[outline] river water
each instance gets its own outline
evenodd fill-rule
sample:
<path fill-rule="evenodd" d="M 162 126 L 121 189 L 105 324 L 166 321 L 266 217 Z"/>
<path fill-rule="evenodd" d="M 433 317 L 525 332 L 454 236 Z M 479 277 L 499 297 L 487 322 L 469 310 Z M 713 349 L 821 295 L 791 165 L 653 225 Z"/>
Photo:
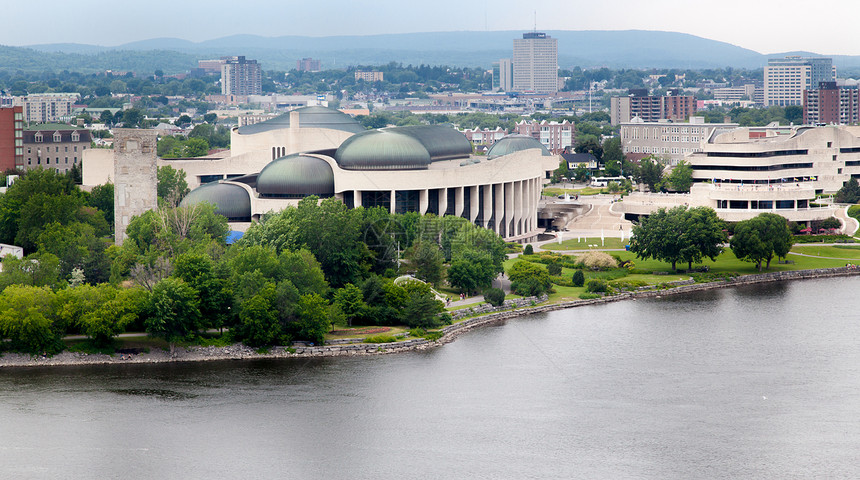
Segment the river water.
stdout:
<path fill-rule="evenodd" d="M 860 323 L 857 315 L 859 278 L 833 278 L 708 291 L 681 297 L 628 301 L 523 317 L 463 335 L 455 342 L 430 351 L 371 357 L 153 365 L 121 365 L 0 370 L 0 479 L 132 478 L 353 478 L 362 479 L 441 478 L 857 478 L 860 474 Z"/>

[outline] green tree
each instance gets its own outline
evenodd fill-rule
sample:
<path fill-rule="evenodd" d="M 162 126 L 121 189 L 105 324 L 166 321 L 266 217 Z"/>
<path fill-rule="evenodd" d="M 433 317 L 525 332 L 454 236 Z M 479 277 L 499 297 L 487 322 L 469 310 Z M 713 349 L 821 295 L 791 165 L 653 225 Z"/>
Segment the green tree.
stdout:
<path fill-rule="evenodd" d="M 89 205 L 104 213 L 104 217 L 109 227 L 112 231 L 114 227 L 114 186 L 111 182 L 106 184 L 95 186 L 90 193 L 89 200 Z"/>
<path fill-rule="evenodd" d="M 515 293 L 524 296 L 538 296 L 548 292 L 551 288 L 552 284 L 549 274 L 544 268 L 530 262 L 522 260 L 518 260 L 509 268 L 507 273 L 508 277 L 511 281 L 511 290 Z"/>
<path fill-rule="evenodd" d="M 210 256 L 201 252 L 187 252 L 176 257 L 173 263 L 173 272 L 174 276 L 184 281 L 196 291 L 199 301 L 199 308 L 203 326 L 214 328 L 219 328 L 231 323 L 233 296 L 232 286 L 226 278 L 226 271 L 219 272 Z"/>
<path fill-rule="evenodd" d="M 184 114 L 179 116 L 175 122 L 174 122 L 176 126 L 180 126 L 187 125 L 191 124 L 192 120 L 191 117 L 186 114 Z"/>
<path fill-rule="evenodd" d="M 585 279 L 583 271 L 579 269 L 577 269 L 574 273 L 572 277 L 572 283 L 574 287 L 581 287 L 584 285 Z"/>
<path fill-rule="evenodd" d="M 667 211 L 662 208 L 650 215 L 641 219 L 639 224 L 633 227 L 630 242 L 630 251 L 636 254 L 638 258 L 646 259 L 650 258 L 671 263 L 673 270 L 676 270 L 676 262 L 685 260 L 685 247 L 688 243 L 688 239 L 683 235 L 685 220 L 686 207 L 680 206 Z"/>
<path fill-rule="evenodd" d="M 186 338 L 198 329 L 200 320 L 199 302 L 195 290 L 181 280 L 173 278 L 165 278 L 157 283 L 150 294 L 148 310 L 149 314 L 144 323 L 147 332 L 151 335 L 163 338 L 170 343 L 170 351 L 172 355 L 175 348 L 175 342 Z"/>
<path fill-rule="evenodd" d="M 637 180 L 641 183 L 646 184 L 651 192 L 656 192 L 663 178 L 663 165 L 658 160 L 653 157 L 646 157 L 640 161 L 638 168 L 638 176 Z"/>
<path fill-rule="evenodd" d="M 490 304 L 497 307 L 503 305 L 505 298 L 505 293 L 502 289 L 496 288 L 489 288 L 484 291 L 484 300 Z"/>
<path fill-rule="evenodd" d="M 346 318 L 348 326 L 352 326 L 352 321 L 363 313 L 367 307 L 361 289 L 350 283 L 335 291 L 333 301 L 333 303 L 339 307 Z"/>
<path fill-rule="evenodd" d="M 692 269 L 692 263 L 700 263 L 705 257 L 714 261 L 723 251 L 722 246 L 727 240 L 724 230 L 725 223 L 719 218 L 714 210 L 708 207 L 697 207 L 685 211 L 683 217 L 683 227 L 680 233 L 684 244 L 681 253 L 681 259 L 688 262 L 688 269 Z"/>
<path fill-rule="evenodd" d="M 55 304 L 55 295 L 51 290 L 45 287 L 38 287 L 22 285 L 13 285 L 4 289 L 0 295 L 0 337 L 9 339 L 9 345 L 12 350 L 35 354 L 45 353 L 50 354 L 57 353 L 63 349 L 61 334 L 54 324 Z"/>
<path fill-rule="evenodd" d="M 693 181 L 692 174 L 692 167 L 688 162 L 681 160 L 672 170 L 667 179 L 670 189 L 676 192 L 689 192 Z"/>
<path fill-rule="evenodd" d="M 210 146 L 207 140 L 203 138 L 189 138 L 185 143 L 183 149 L 183 157 L 190 158 L 206 156 L 208 154 Z"/>
<path fill-rule="evenodd" d="M 60 278 L 60 261 L 55 255 L 45 252 L 37 252 L 20 259 L 10 255 L 5 256 L 2 261 L 3 267 L 0 273 L 0 290 L 11 285 L 24 285 L 41 287 L 43 286 L 55 289 L 59 288 L 63 283 Z"/>
<path fill-rule="evenodd" d="M 297 337 L 308 340 L 323 346 L 325 333 L 329 330 L 331 323 L 329 315 L 328 302 L 320 295 L 314 293 L 301 296 L 296 306 L 296 315 Z"/>
<path fill-rule="evenodd" d="M 858 179 L 851 177 L 837 192 L 835 198 L 835 202 L 840 203 L 844 203 L 855 204 L 860 202 L 860 185 L 857 180 Z"/>
<path fill-rule="evenodd" d="M 736 257 L 742 260 L 755 263 L 760 272 L 765 261 L 768 269 L 773 256 L 785 257 L 790 250 L 793 243 L 793 239 L 786 220 L 782 216 L 771 213 L 763 213 L 751 219 L 739 222 L 735 225 L 734 233 L 730 241 L 731 248 Z"/>
<path fill-rule="evenodd" d="M 256 347 L 276 344 L 283 338 L 283 327 L 275 309 L 276 293 L 276 286 L 272 283 L 267 283 L 263 289 L 242 304 L 239 316 L 239 324 L 237 328 L 238 337 L 245 343 L 250 346 Z"/>
<path fill-rule="evenodd" d="M 178 206 L 181 201 L 190 191 L 187 184 L 185 171 L 180 169 L 175 169 L 168 165 L 157 168 L 157 196 L 164 201 L 170 206 L 174 207 Z"/>
<path fill-rule="evenodd" d="M 409 293 L 408 301 L 405 306 L 402 317 L 405 324 L 411 328 L 422 328 L 424 329 L 436 327 L 441 324 L 441 320 L 438 314 L 444 310 L 444 304 L 440 301 L 435 299 L 434 295 L 428 289 L 424 291 L 419 290 L 415 290 Z"/>
<path fill-rule="evenodd" d="M 435 242 L 419 241 L 414 244 L 411 251 L 410 258 L 411 262 L 415 269 L 415 273 L 416 277 L 436 286 L 440 284 L 444 277 L 444 257 L 441 250 Z"/>
<path fill-rule="evenodd" d="M 620 176 L 622 173 L 622 164 L 624 157 L 621 145 L 620 137 L 616 136 L 604 141 L 603 148 L 604 153 L 603 158 L 605 169 L 605 174 L 608 176 Z"/>

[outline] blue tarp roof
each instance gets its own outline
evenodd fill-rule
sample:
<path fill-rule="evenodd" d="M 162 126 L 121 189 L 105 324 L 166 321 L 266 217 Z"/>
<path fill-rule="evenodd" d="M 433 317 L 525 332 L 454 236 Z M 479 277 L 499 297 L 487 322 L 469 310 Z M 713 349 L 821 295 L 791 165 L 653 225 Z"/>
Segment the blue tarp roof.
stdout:
<path fill-rule="evenodd" d="M 231 245 L 243 237 L 244 233 L 245 232 L 235 231 L 231 231 L 233 230 L 229 231 L 226 240 L 226 244 Z"/>

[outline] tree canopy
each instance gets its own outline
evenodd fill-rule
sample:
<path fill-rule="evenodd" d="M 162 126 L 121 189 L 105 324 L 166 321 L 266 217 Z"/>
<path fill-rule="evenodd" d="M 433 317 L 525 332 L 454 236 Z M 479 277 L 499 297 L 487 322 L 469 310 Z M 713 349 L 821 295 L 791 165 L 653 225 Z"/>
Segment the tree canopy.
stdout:
<path fill-rule="evenodd" d="M 760 272 L 764 262 L 768 268 L 774 256 L 781 258 L 787 255 L 793 244 L 793 238 L 786 219 L 778 214 L 768 213 L 763 213 L 751 219 L 739 222 L 735 225 L 734 233 L 730 241 L 731 248 L 736 257 L 742 260 L 755 263 Z"/>

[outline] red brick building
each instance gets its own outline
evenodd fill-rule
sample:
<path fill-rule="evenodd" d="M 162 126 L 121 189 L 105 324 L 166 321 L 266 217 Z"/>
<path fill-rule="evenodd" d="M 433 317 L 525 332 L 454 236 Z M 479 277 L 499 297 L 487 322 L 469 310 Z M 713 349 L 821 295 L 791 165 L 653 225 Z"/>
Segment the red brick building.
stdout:
<path fill-rule="evenodd" d="M 20 105 L 14 107 L 0 108 L 0 171 L 10 170 L 23 163 L 23 109 Z"/>
<path fill-rule="evenodd" d="M 803 118 L 804 124 L 857 124 L 860 120 L 860 91 L 856 86 L 852 87 L 838 86 L 836 82 L 820 82 L 817 89 L 803 91 L 803 103 L 804 107 Z"/>

